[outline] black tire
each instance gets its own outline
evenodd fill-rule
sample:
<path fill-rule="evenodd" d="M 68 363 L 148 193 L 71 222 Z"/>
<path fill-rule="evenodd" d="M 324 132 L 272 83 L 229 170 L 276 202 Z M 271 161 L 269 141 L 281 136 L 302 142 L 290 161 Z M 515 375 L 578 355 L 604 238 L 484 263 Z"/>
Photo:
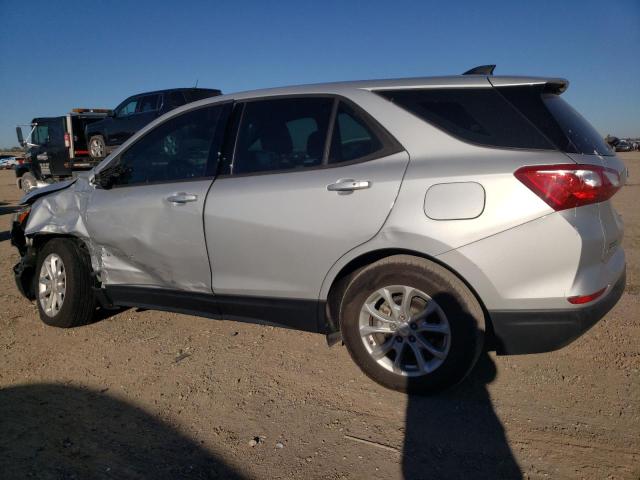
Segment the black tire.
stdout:
<path fill-rule="evenodd" d="M 344 342 L 353 360 L 368 377 L 385 387 L 402 392 L 424 394 L 435 393 L 446 389 L 462 381 L 474 366 L 483 348 L 485 325 L 483 310 L 474 295 L 460 279 L 442 266 L 425 259 L 408 255 L 395 255 L 376 262 L 362 269 L 353 276 L 345 291 L 340 307 L 340 326 Z M 431 297 L 443 311 L 449 323 L 450 337 L 448 353 L 441 364 L 431 372 L 418 376 L 404 376 L 386 369 L 374 359 L 365 347 L 360 332 L 359 319 L 361 309 L 368 297 L 379 289 L 391 285 L 404 285 L 418 289 Z"/>
<path fill-rule="evenodd" d="M 96 310 L 96 302 L 93 290 L 94 280 L 91 274 L 91 265 L 89 256 L 84 247 L 77 240 L 65 238 L 56 238 L 47 242 L 39 252 L 36 267 L 36 272 L 34 276 L 36 300 L 41 320 L 48 325 L 65 328 L 79 326 L 90 322 Z M 64 266 L 66 281 L 66 290 L 62 301 L 62 305 L 57 313 L 52 316 L 46 313 L 39 297 L 39 280 L 44 261 L 51 254 L 55 254 L 60 258 Z"/>
<path fill-rule="evenodd" d="M 98 159 L 106 157 L 106 145 L 103 136 L 99 135 L 95 135 L 90 137 L 88 144 L 89 155 L 93 158 Z M 96 152 L 99 149 L 101 153 Z"/>
<path fill-rule="evenodd" d="M 37 183 L 37 181 L 33 174 L 29 172 L 25 172 L 22 176 L 20 180 L 20 185 L 23 192 L 28 193 L 31 189 L 36 187 Z"/>

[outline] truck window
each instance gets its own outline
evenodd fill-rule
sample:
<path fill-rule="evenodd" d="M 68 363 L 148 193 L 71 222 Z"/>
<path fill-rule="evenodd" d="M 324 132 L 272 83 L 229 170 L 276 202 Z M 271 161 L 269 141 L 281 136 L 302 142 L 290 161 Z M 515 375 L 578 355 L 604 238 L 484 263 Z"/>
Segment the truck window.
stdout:
<path fill-rule="evenodd" d="M 186 103 L 183 94 L 179 91 L 165 93 L 165 98 L 164 102 L 167 109 L 173 109 Z"/>
<path fill-rule="evenodd" d="M 39 145 L 43 145 L 47 144 L 49 140 L 48 126 L 47 124 L 43 124 L 37 126 L 34 130 L 32 136 L 32 143 Z"/>
<path fill-rule="evenodd" d="M 138 111 L 140 113 L 155 111 L 158 109 L 158 106 L 160 95 L 156 94 L 154 95 L 147 95 L 142 97 L 139 103 L 140 105 Z"/>
<path fill-rule="evenodd" d="M 138 103 L 139 98 L 131 98 L 122 103 L 116 110 L 115 113 L 116 117 L 125 117 L 135 113 Z"/>

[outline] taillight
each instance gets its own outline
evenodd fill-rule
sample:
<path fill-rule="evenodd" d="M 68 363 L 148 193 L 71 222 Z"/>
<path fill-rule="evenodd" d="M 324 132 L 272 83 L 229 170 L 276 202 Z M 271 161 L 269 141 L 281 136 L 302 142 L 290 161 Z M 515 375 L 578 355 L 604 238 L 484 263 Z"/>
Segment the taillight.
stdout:
<path fill-rule="evenodd" d="M 64 136 L 64 142 L 66 148 L 70 147 L 70 137 L 69 133 L 65 133 Z"/>
<path fill-rule="evenodd" d="M 605 201 L 612 197 L 621 187 L 621 178 L 616 170 L 599 166 L 580 164 L 563 164 L 559 165 L 529 166 L 518 169 L 513 175 L 557 211 Z"/>

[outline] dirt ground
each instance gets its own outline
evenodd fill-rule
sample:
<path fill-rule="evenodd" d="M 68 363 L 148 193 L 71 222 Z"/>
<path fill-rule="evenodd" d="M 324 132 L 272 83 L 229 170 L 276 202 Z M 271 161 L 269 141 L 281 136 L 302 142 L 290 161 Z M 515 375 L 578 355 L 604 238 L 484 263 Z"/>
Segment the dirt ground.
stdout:
<path fill-rule="evenodd" d="M 47 327 L 39 321 L 35 305 L 22 298 L 14 285 L 11 268 L 19 257 L 9 240 L 11 214 L 19 197 L 12 171 L 0 171 L 0 478 L 198 478 L 315 479 L 426 478 L 639 479 L 640 471 L 640 153 L 621 154 L 630 171 L 630 182 L 614 199 L 625 220 L 629 287 L 618 305 L 586 335 L 560 351 L 546 354 L 510 357 L 483 356 L 471 379 L 449 393 L 431 398 L 407 396 L 380 388 L 359 372 L 343 347 L 326 348 L 325 337 L 270 327 L 211 320 L 161 312 L 127 310 L 84 327 L 66 330 Z"/>

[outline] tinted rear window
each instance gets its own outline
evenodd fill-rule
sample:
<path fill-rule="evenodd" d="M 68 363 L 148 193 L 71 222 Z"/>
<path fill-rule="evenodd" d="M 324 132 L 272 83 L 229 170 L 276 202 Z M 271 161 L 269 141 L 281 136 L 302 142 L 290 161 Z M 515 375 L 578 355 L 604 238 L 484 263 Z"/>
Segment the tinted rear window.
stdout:
<path fill-rule="evenodd" d="M 465 141 L 485 146 L 533 149 L 553 149 L 553 145 L 508 102 L 494 88 L 452 88 L 450 89 L 433 89 L 382 91 L 378 93 L 423 119 L 448 133 Z"/>
<path fill-rule="evenodd" d="M 543 86 L 515 86 L 511 87 L 405 90 L 377 92 L 442 130 L 465 141 L 485 146 L 531 149 L 557 149 L 564 152 L 609 155 L 613 154 L 604 141 L 589 123 L 557 95 L 545 92 Z"/>
<path fill-rule="evenodd" d="M 518 86 L 516 87 L 499 87 L 497 90 L 538 128 L 545 135 L 552 141 L 560 151 L 569 153 L 613 155 L 605 141 L 593 127 L 575 110 L 557 94 L 546 92 L 543 86 Z"/>

